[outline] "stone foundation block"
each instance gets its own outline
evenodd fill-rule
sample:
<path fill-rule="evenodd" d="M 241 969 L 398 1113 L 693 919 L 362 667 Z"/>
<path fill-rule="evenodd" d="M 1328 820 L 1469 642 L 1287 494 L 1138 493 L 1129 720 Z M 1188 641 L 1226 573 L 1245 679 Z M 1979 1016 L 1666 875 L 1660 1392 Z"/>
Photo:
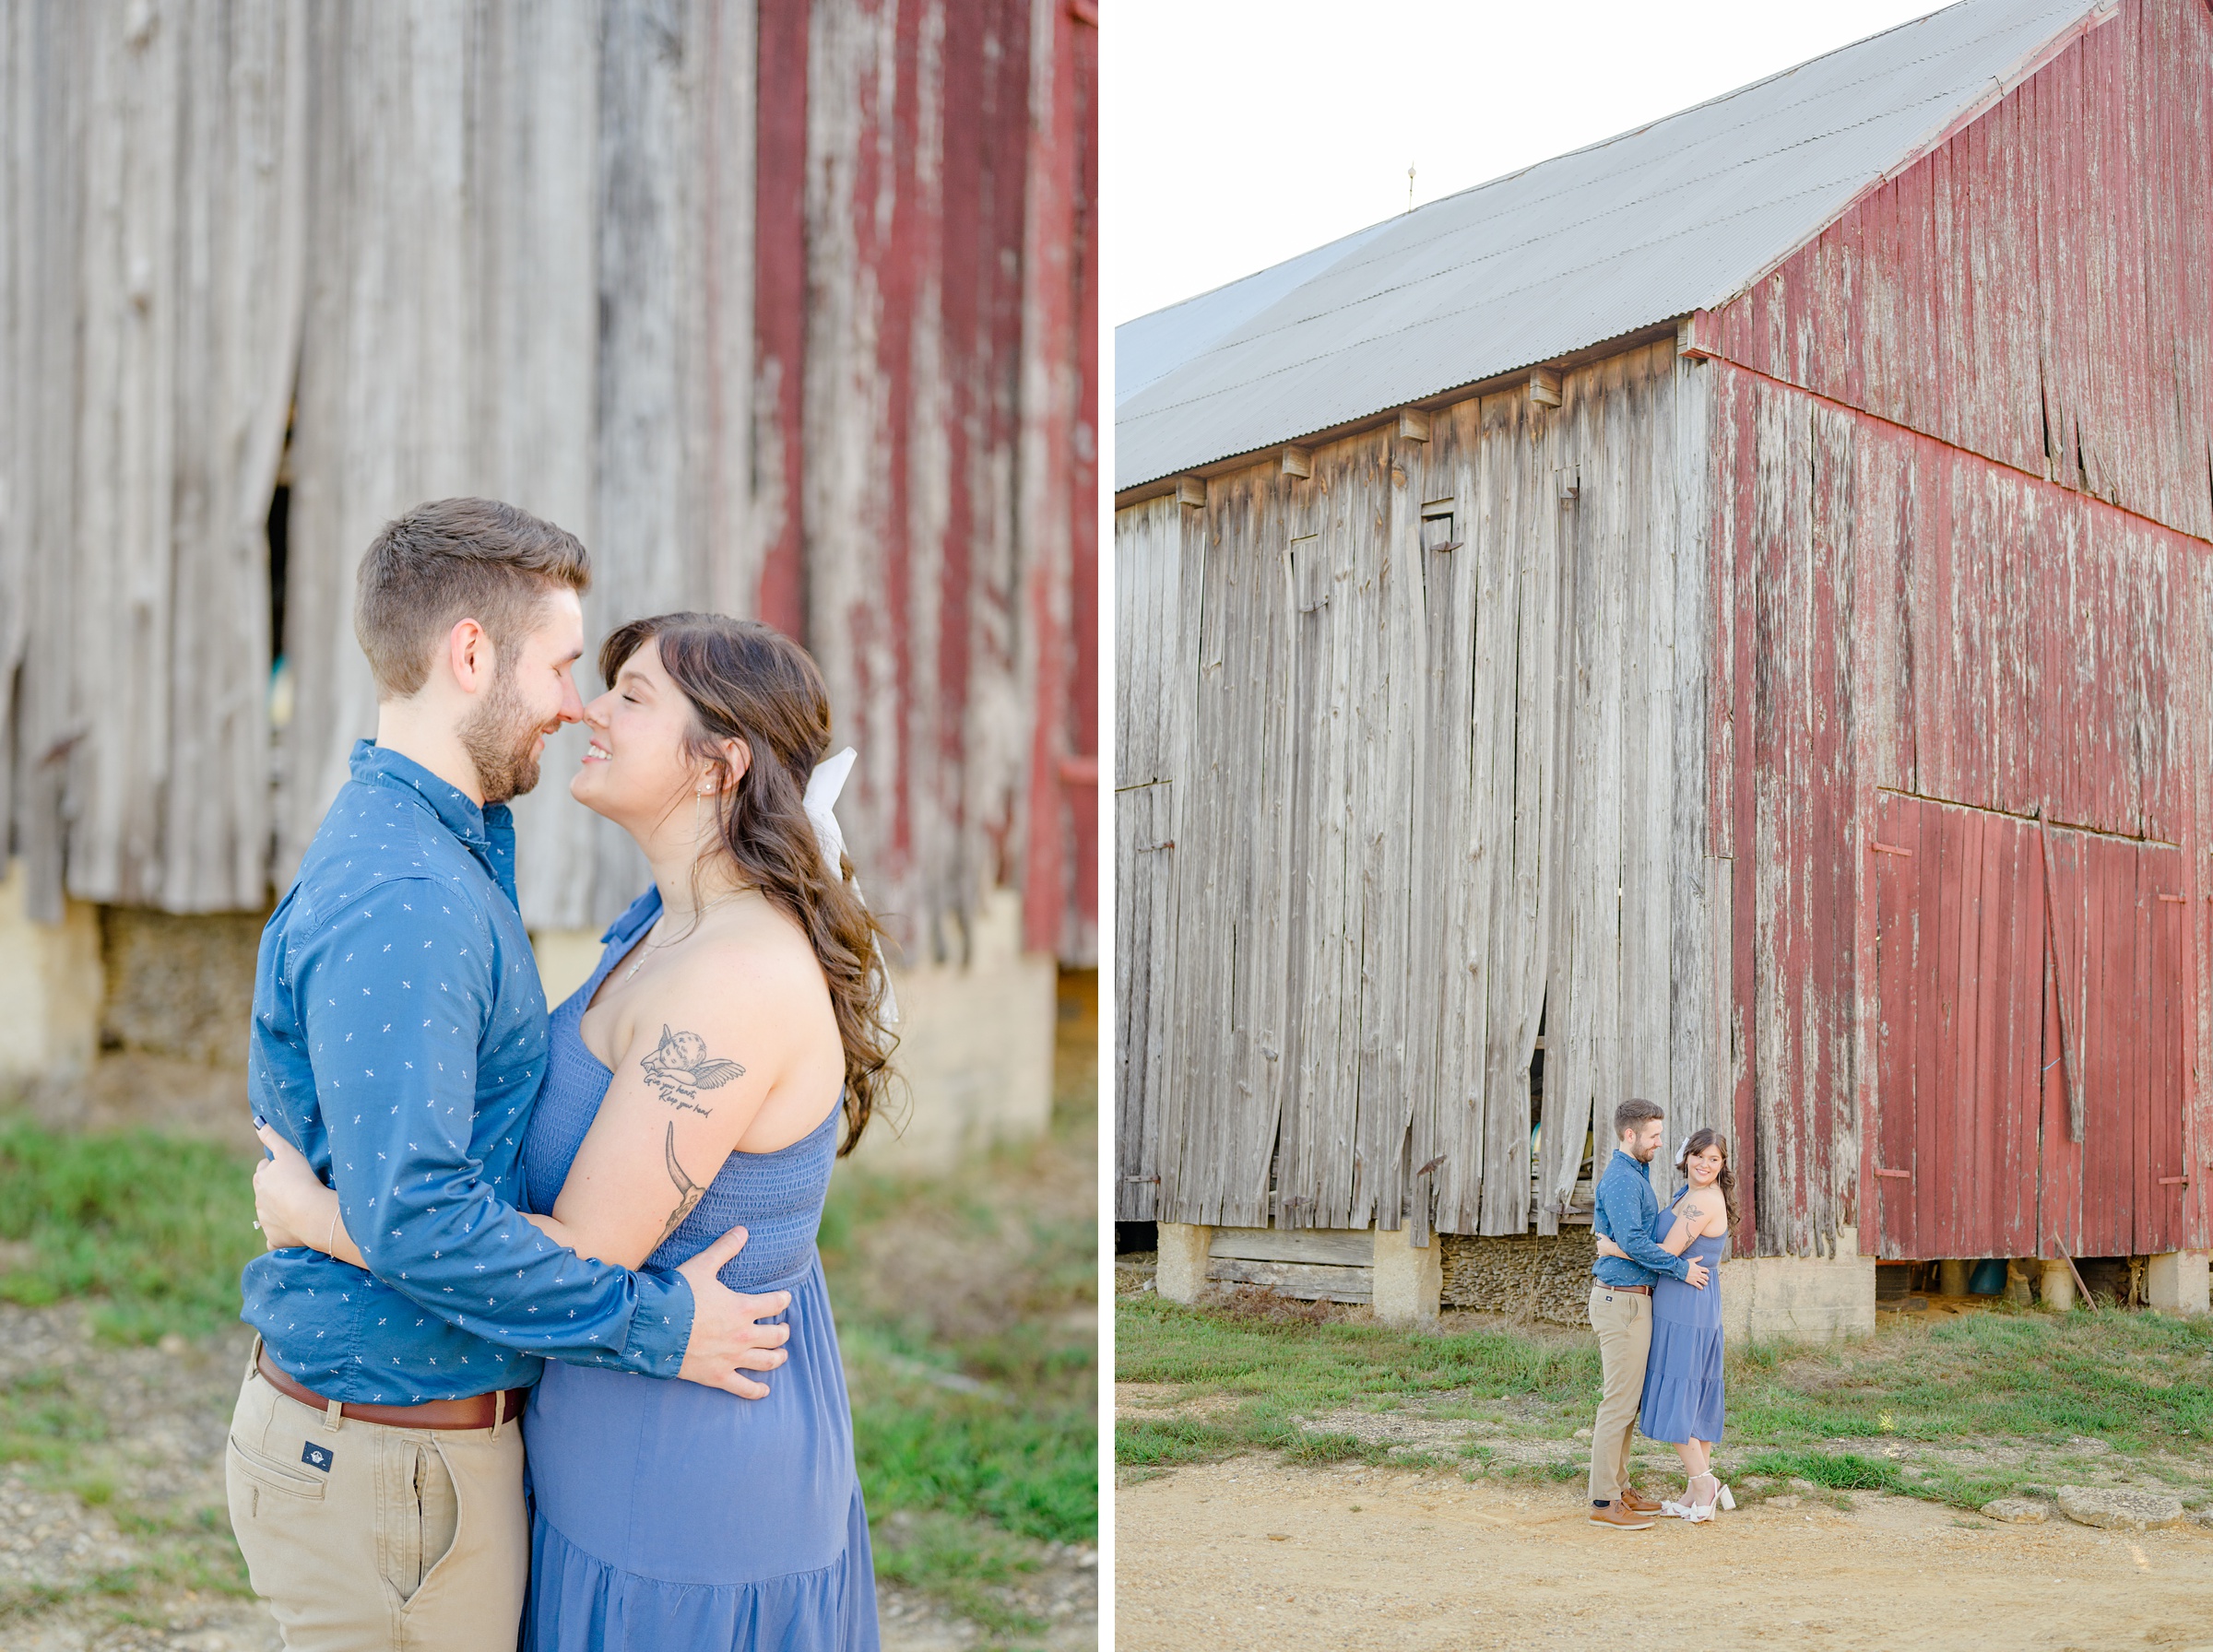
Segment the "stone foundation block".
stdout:
<path fill-rule="evenodd" d="M 0 883 L 0 1084 L 11 1088 L 36 1083 L 66 1086 L 82 1078 L 96 1058 L 106 988 L 98 909 L 82 902 L 67 901 L 59 925 L 32 922 L 24 912 L 24 874 L 17 862 Z"/>
<path fill-rule="evenodd" d="M 1206 1288 L 1210 1249 L 1213 1231 L 1210 1226 L 1163 1221 L 1157 1223 L 1156 1292 L 1166 1300 L 1187 1304 L 1197 1303 Z"/>
<path fill-rule="evenodd" d="M 1856 1230 L 1840 1227 L 1834 1257 L 1765 1257 L 1726 1260 L 1721 1268 L 1722 1309 L 1725 1337 L 1732 1339 L 1781 1339 L 1818 1342 L 1874 1334 L 1876 1316 L 1876 1259 L 1857 1254 Z"/>
<path fill-rule="evenodd" d="M 2184 1251 L 2151 1255 L 2148 1259 L 2146 1284 L 2148 1305 L 2157 1311 L 2182 1314 L 2203 1314 L 2208 1311 L 2209 1253 L 2202 1251 Z"/>
<path fill-rule="evenodd" d="M 1438 1317 L 1441 1290 L 1441 1246 L 1438 1236 L 1431 1233 L 1427 1246 L 1416 1247 L 1411 1244 L 1411 1229 L 1377 1229 L 1374 1233 L 1372 1304 L 1377 1319 L 1384 1325 L 1405 1328 L 1434 1323 Z"/>

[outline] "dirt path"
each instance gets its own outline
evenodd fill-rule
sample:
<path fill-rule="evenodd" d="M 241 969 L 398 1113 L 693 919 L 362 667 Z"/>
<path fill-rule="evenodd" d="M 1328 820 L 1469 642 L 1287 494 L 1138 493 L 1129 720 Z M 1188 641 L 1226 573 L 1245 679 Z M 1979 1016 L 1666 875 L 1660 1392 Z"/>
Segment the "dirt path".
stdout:
<path fill-rule="evenodd" d="M 1920 1500 L 1856 1493 L 1852 1512 L 1776 1499 L 1697 1528 L 1664 1520 L 1651 1532 L 1613 1533 L 1583 1519 L 1580 1487 L 1520 1488 L 1463 1482 L 1454 1474 L 1341 1467 L 1305 1469 L 1249 1456 L 1125 1485 L 1117 1495 L 1117 1642 L 1122 1652 L 1183 1652 L 1192 1647 L 1462 1649 L 1653 1642 L 1671 1621 L 1709 1622 L 1726 1645 L 1858 1649 L 1994 1647 L 2085 1652 L 2124 1646 L 2213 1652 L 2213 1530 L 2193 1526 L 2131 1536 L 2071 1525 L 2006 1526 Z"/>

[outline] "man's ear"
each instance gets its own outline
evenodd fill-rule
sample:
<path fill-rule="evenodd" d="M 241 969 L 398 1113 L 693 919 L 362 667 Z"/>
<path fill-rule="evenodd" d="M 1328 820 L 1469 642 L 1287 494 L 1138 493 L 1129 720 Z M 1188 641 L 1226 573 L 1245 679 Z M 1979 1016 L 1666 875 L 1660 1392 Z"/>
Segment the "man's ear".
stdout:
<path fill-rule="evenodd" d="M 465 692 L 472 695 L 491 681 L 496 667 L 496 649 L 481 624 L 473 618 L 464 618 L 455 623 L 446 639 L 446 664 L 456 683 Z"/>

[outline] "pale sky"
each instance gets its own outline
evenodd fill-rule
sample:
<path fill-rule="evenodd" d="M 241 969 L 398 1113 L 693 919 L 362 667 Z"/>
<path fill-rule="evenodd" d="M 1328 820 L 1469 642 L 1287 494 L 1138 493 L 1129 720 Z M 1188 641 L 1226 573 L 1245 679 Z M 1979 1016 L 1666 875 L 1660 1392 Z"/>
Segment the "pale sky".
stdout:
<path fill-rule="evenodd" d="M 1787 0 L 1570 0 L 1513 6 L 1473 0 L 1112 0 L 1102 7 L 1102 313 L 1111 325 L 1213 288 L 1407 208 L 1410 162 L 1416 205 L 1617 134 L 1939 7 L 1931 0 L 1868 0 L 1829 7 Z"/>

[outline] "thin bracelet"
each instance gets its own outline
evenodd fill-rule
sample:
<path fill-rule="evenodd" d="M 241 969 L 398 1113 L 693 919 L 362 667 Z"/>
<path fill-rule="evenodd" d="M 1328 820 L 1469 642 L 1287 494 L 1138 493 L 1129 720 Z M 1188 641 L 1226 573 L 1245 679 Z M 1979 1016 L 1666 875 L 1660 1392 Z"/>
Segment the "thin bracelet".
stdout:
<path fill-rule="evenodd" d="M 342 1209 L 334 1198 L 334 1214 L 325 1248 L 325 1254 L 335 1256 L 335 1233 L 342 1213 Z"/>

